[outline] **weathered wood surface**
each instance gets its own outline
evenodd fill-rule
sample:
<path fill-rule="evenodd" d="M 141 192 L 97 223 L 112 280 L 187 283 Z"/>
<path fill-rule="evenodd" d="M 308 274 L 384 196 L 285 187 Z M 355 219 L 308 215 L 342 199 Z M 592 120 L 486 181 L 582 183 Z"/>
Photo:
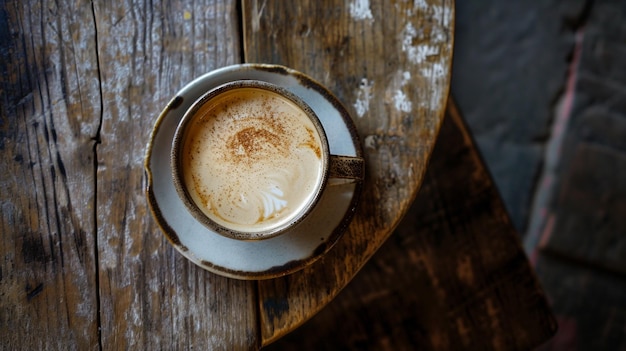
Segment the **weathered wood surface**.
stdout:
<path fill-rule="evenodd" d="M 156 117 L 176 91 L 195 78 L 216 68 L 238 62 L 240 57 L 240 41 L 236 3 L 232 1 L 171 2 L 158 7 L 144 1 L 131 2 L 102 1 L 95 9 L 99 37 L 98 41 L 104 109 L 100 142 L 96 150 L 99 164 L 97 170 L 97 207 L 101 321 L 102 345 L 115 345 L 114 349 L 172 349 L 225 350 L 254 348 L 258 345 L 257 330 L 256 286 L 254 282 L 236 281 L 212 274 L 197 267 L 172 249 L 153 220 L 146 206 L 143 161 L 147 142 Z"/>
<path fill-rule="evenodd" d="M 256 283 L 229 280 L 197 268 L 172 249 L 149 214 L 144 194 L 143 158 L 150 131 L 161 109 L 177 90 L 197 76 L 218 67 L 240 62 L 240 41 L 237 6 L 234 1 L 164 2 L 157 6 L 147 1 L 115 2 L 106 1 L 2 2 L 2 118 L 0 126 L 3 172 L 1 176 L 2 208 L 0 260 L 0 349 L 190 349 L 258 349 Z"/>
<path fill-rule="evenodd" d="M 5 170 L 0 176 L 0 349 L 253 349 L 280 337 L 314 314 L 340 291 L 391 233 L 416 194 L 441 121 L 449 84 L 452 47 L 453 3 L 447 0 L 385 3 L 381 1 L 238 2 L 221 0 L 148 2 L 72 1 L 37 2 L 31 1 L 0 1 L 0 157 Z M 341 99 L 355 117 L 369 165 L 364 200 L 352 227 L 331 255 L 296 276 L 261 283 L 236 281 L 211 274 L 189 263 L 170 246 L 150 216 L 144 196 L 145 182 L 142 165 L 148 136 L 159 111 L 179 88 L 204 72 L 242 60 L 281 63 L 300 70 L 323 82 Z"/>
<path fill-rule="evenodd" d="M 300 328 L 269 346 L 269 350 L 528 350 L 547 340 L 555 331 L 556 325 L 545 296 L 538 284 L 497 191 L 456 108 L 450 103 L 421 188 L 415 201 L 395 232 L 342 292 L 318 314 Z"/>
<path fill-rule="evenodd" d="M 88 3 L 76 7 L 69 1 L 59 5 L 32 1 L 12 2 L 3 1 L 0 11 L 0 114 L 0 157 L 3 170 L 0 175 L 0 348 L 4 350 L 23 349 L 73 349 L 90 350 L 98 348 L 97 262 L 95 258 L 95 228 L 96 186 L 94 168 L 94 139 L 98 133 L 100 112 L 95 30 L 92 10 Z"/>
<path fill-rule="evenodd" d="M 367 165 L 365 188 L 359 209 L 346 234 L 329 254 L 305 270 L 283 278 L 259 282 L 259 292 L 263 345 L 271 342 L 288 332 L 318 311 L 342 289 L 392 232 L 413 200 L 423 176 L 443 115 L 449 84 L 453 34 L 453 2 L 448 0 L 407 2 L 403 1 L 303 1 L 291 4 L 251 0 L 243 2 L 245 58 L 249 62 L 268 62 L 286 65 L 311 75 L 332 90 L 351 112 L 363 144 Z"/>

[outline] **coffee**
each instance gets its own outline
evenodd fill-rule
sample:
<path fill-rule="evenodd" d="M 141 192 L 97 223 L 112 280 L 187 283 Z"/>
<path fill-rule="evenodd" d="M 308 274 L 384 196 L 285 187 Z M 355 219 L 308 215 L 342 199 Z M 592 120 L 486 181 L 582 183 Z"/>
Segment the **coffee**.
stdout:
<path fill-rule="evenodd" d="M 267 231 L 293 221 L 314 199 L 324 176 L 324 167 L 322 141 L 318 130 L 305 111 L 292 101 L 272 91 L 255 87 L 240 87 L 222 92 L 204 102 L 198 109 L 186 128 L 186 132 L 181 145 L 182 179 L 189 195 L 204 214 L 219 225 L 234 230 L 247 233 Z"/>

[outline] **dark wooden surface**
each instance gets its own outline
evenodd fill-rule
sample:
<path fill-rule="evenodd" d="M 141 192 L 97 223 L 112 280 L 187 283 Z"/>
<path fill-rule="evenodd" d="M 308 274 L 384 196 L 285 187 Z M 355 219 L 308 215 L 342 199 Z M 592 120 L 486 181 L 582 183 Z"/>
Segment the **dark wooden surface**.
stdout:
<path fill-rule="evenodd" d="M 412 3 L 352 0 L 287 2 L 216 0 L 151 2 L 139 0 L 125 2 L 61 1 L 0 1 L 1 83 L 0 156 L 6 171 L 0 175 L 1 198 L 0 283 L 0 339 L 5 349 L 254 349 L 291 331 L 333 298 L 392 232 L 417 192 L 442 119 L 449 86 L 453 31 L 453 3 L 447 0 Z M 143 160 L 150 130 L 160 111 L 175 92 L 194 78 L 213 69 L 242 61 L 281 63 L 300 70 L 323 82 L 336 93 L 355 117 L 368 162 L 365 199 L 367 203 L 358 214 L 351 229 L 334 253 L 300 274 L 270 282 L 236 281 L 211 274 L 189 263 L 167 243 L 146 208 Z"/>
<path fill-rule="evenodd" d="M 544 294 L 523 251 L 518 237 L 461 117 L 455 107 L 450 104 L 421 189 L 407 215 L 394 233 L 339 296 L 303 326 L 266 349 L 275 350 L 529 350 L 546 340 L 555 332 L 557 326 Z"/>

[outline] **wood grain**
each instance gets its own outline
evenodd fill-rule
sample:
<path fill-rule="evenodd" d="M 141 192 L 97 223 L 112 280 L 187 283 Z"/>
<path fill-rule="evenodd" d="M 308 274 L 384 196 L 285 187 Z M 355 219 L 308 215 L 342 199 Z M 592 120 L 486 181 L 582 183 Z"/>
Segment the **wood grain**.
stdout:
<path fill-rule="evenodd" d="M 123 3 L 104 1 L 98 3 L 95 10 L 99 34 L 98 40 L 104 108 L 100 143 L 97 148 L 98 165 L 97 210 L 99 266 L 102 328 L 102 344 L 111 349 L 191 349 L 222 350 L 253 349 L 257 347 L 256 287 L 254 283 L 232 280 L 212 274 L 194 265 L 173 249 L 151 217 L 143 192 L 145 185 L 143 162 L 150 132 L 161 110 L 180 88 L 195 78 L 218 67 L 236 63 L 239 58 L 238 16 L 234 1 L 168 2 L 155 6 L 145 0 Z"/>
<path fill-rule="evenodd" d="M 0 337 L 2 349 L 254 349 L 292 330 L 332 299 L 390 234 L 415 196 L 439 127 L 449 84 L 453 14 L 451 1 L 373 2 L 367 7 L 356 1 L 257 2 L 228 0 L 162 1 L 131 0 L 117 3 L 102 0 L 0 2 L 0 157 L 7 170 L 0 175 L 1 202 L 0 277 Z M 349 233 L 328 258 L 292 277 L 257 284 L 226 279 L 197 268 L 172 249 L 149 214 L 144 194 L 145 181 L 142 165 L 149 133 L 158 114 L 175 92 L 192 79 L 215 68 L 238 62 L 244 55 L 247 60 L 284 64 L 310 74 L 334 91 L 355 116 L 368 162 L 365 200 Z M 239 8 L 244 16 L 246 35 L 241 42 Z"/>
<path fill-rule="evenodd" d="M 251 0 L 243 2 L 245 58 L 246 62 L 263 62 L 281 64 L 300 70 L 318 80 L 336 94 L 352 114 L 362 140 L 366 161 L 366 180 L 360 208 L 346 235 L 329 254 L 305 270 L 283 278 L 259 283 L 263 344 L 268 344 L 290 331 L 314 314 L 340 291 L 391 233 L 408 208 L 418 189 L 443 116 L 449 85 L 453 38 L 453 2 L 445 0 L 421 2 L 394 1 L 390 2 L 325 1 L 272 2 Z"/>
<path fill-rule="evenodd" d="M 0 157 L 3 170 L 0 174 L 0 337 L 2 349 L 97 349 L 97 298 L 94 253 L 94 221 L 95 191 L 93 153 L 94 140 L 99 123 L 97 71 L 90 63 L 95 61 L 94 29 L 93 16 L 90 6 L 82 7 L 71 1 L 45 2 L 25 1 L 21 2 L 3 2 L 0 12 L 1 51 L 0 94 Z M 84 24 L 78 32 L 77 23 Z"/>
<path fill-rule="evenodd" d="M 454 105 L 450 103 L 419 194 L 404 219 L 393 234 L 346 288 L 318 314 L 300 328 L 269 346 L 268 350 L 461 350 L 529 350 L 548 339 L 555 332 L 556 324 L 545 296 L 538 284 L 502 202 L 477 151 L 467 128 Z"/>
<path fill-rule="evenodd" d="M 0 318 L 0 349 L 203 349 L 226 350 L 259 348 L 255 283 L 234 281 L 208 273 L 188 262 L 167 243 L 147 210 L 144 192 L 143 160 L 148 137 L 159 112 L 178 89 L 197 76 L 218 67 L 238 62 L 241 53 L 235 1 L 163 2 L 155 6 L 150 2 L 67 1 L 43 2 L 1 2 L 0 15 L 2 54 L 0 146 L 2 162 L 8 169 L 0 175 L 1 201 Z"/>

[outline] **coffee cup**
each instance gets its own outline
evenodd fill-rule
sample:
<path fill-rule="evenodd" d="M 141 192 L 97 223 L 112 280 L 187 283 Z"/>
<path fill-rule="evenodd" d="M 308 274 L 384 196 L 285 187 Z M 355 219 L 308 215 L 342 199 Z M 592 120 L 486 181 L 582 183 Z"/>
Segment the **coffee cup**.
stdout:
<path fill-rule="evenodd" d="M 283 87 L 257 80 L 236 80 L 221 85 L 207 92 L 194 102 L 185 113 L 176 129 L 171 148 L 171 163 L 173 182 L 179 196 L 192 216 L 211 230 L 226 237 L 241 240 L 257 240 L 270 238 L 292 230 L 309 216 L 318 204 L 331 179 L 346 181 L 362 181 L 364 173 L 364 161 L 361 157 L 331 155 L 328 140 L 322 124 L 316 114 L 303 99 Z"/>

